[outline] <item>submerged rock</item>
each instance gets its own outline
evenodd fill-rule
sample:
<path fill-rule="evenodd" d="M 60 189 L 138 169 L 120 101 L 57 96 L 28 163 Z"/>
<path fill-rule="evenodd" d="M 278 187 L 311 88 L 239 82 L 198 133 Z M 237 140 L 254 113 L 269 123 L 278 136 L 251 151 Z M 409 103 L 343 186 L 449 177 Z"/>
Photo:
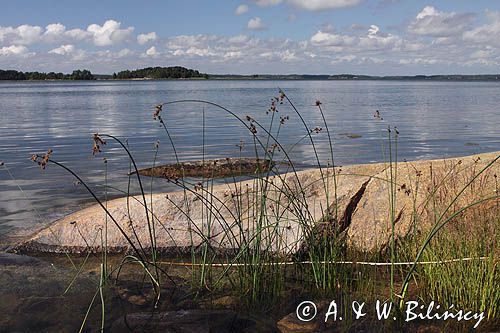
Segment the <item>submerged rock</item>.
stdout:
<path fill-rule="evenodd" d="M 226 158 L 222 159 L 216 159 L 200 161 L 189 161 L 165 165 L 157 166 L 150 168 L 138 169 L 139 175 L 158 177 L 174 180 L 186 177 L 222 178 L 233 177 L 250 174 L 267 172 L 273 168 L 274 164 L 272 161 L 266 159 L 244 158 Z"/>
<path fill-rule="evenodd" d="M 79 330 L 85 313 L 99 283 L 95 278 L 86 274 L 77 275 L 75 270 L 63 268 L 46 261 L 36 259 L 25 256 L 1 253 L 0 266 L 0 332 L 74 332 Z M 92 320 L 96 319 L 92 313 Z"/>
<path fill-rule="evenodd" d="M 0 252 L 0 266 L 16 266 L 41 264 L 43 262 L 42 261 L 36 258 L 24 255 L 19 255 L 11 253 L 6 253 Z"/>
<path fill-rule="evenodd" d="M 129 314 L 120 319 L 116 320 L 112 325 L 111 332 L 167 332 L 186 333 L 197 332 L 201 333 L 218 332 L 224 333 L 239 332 L 270 332 L 275 331 L 270 327 L 260 325 L 251 319 L 243 317 L 232 311 L 226 310 L 188 310 L 170 311 L 158 313 L 137 313 Z"/>
<path fill-rule="evenodd" d="M 422 232 L 436 222 L 435 204 L 443 210 L 472 178 L 478 172 L 499 155 L 498 152 L 458 158 L 428 161 L 402 162 L 396 164 L 380 163 L 339 167 L 335 169 L 335 178 L 332 169 L 316 169 L 290 173 L 205 188 L 201 185 L 185 186 L 179 181 L 180 191 L 169 193 L 115 199 L 107 203 L 108 217 L 101 206 L 97 205 L 78 211 L 59 220 L 47 228 L 35 234 L 31 239 L 16 246 L 14 250 L 18 252 L 82 252 L 102 250 L 101 235 L 107 234 L 108 252 L 123 252 L 150 248 L 152 229 L 156 235 L 155 242 L 158 250 L 165 253 L 188 253 L 193 248 L 198 251 L 205 245 L 216 251 L 233 253 L 248 244 L 287 255 L 297 252 L 304 240 L 332 225 L 340 233 L 346 236 L 348 245 L 363 251 L 377 251 L 384 248 L 391 239 L 393 220 L 395 236 L 399 238 L 412 233 Z M 454 203 L 453 208 L 462 207 L 476 200 L 494 195 L 497 189 L 496 175 L 500 173 L 500 162 L 497 161 L 470 185 Z M 260 232 L 259 246 L 254 242 Z"/>
<path fill-rule="evenodd" d="M 330 302 L 325 300 L 321 300 L 319 301 L 314 301 L 314 309 L 310 303 L 308 304 L 302 303 L 297 306 L 299 310 L 290 313 L 277 322 L 277 327 L 281 333 L 298 333 L 321 332 L 328 331 L 333 325 L 331 324 L 332 320 L 330 320 L 330 323 L 325 323 L 324 319 L 329 307 Z M 310 307 L 310 312 L 306 312 L 306 315 L 302 314 L 301 310 L 308 306 Z M 313 320 L 307 316 L 311 315 L 315 313 Z M 302 317 L 300 318 L 296 315 L 298 314 Z"/>

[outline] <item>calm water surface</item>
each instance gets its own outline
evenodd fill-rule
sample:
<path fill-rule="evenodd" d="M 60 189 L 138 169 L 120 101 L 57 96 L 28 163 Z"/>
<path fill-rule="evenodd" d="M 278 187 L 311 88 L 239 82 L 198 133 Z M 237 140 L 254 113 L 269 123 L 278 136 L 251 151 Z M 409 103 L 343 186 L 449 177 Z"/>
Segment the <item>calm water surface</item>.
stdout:
<path fill-rule="evenodd" d="M 185 99 L 203 99 L 223 105 L 241 117 L 250 115 L 269 128 L 272 116 L 266 113 L 272 97 L 278 94 L 278 87 L 284 89 L 301 113 L 310 128 L 325 126 L 314 102 L 320 99 L 333 136 L 336 165 L 386 160 L 383 147 L 387 145 L 387 125 L 397 126 L 400 133 L 398 144 L 399 160 L 450 157 L 482 152 L 500 150 L 500 83 L 444 82 L 416 82 L 258 81 L 140 81 L 104 82 L 8 82 L 0 83 L 0 160 L 6 164 L 0 168 L 0 236 L 29 233 L 45 225 L 52 220 L 91 202 L 88 194 L 70 175 L 52 165 L 43 172 L 28 159 L 34 153 L 43 153 L 49 148 L 54 149 L 53 159 L 62 162 L 77 172 L 103 196 L 107 165 L 108 184 L 127 190 L 128 159 L 117 144 L 109 142 L 101 155 L 91 157 L 91 136 L 93 132 L 107 133 L 126 139 L 140 167 L 151 166 L 154 154 L 154 141 L 160 140 L 158 163 L 174 162 L 175 158 L 164 131 L 152 118 L 154 105 L 161 102 Z M 240 156 L 239 143 L 244 142 L 242 155 L 255 156 L 251 134 L 238 120 L 213 106 L 191 103 L 171 105 L 162 111 L 181 160 Z M 302 168 L 315 165 L 315 156 L 310 142 L 302 137 L 306 132 L 300 120 L 287 104 L 279 106 L 274 122 L 274 134 L 279 123 L 279 116 L 289 116 L 290 120 L 280 129 L 279 141 L 288 150 L 293 161 Z M 323 164 L 328 164 L 330 150 L 325 130 L 313 136 Z M 154 180 L 153 191 L 172 190 L 175 186 L 162 180 Z M 378 121 L 372 116 L 377 108 L 385 120 Z M 265 136 L 260 130 L 258 134 L 265 140 Z M 109 162 L 104 164 L 103 157 Z"/>

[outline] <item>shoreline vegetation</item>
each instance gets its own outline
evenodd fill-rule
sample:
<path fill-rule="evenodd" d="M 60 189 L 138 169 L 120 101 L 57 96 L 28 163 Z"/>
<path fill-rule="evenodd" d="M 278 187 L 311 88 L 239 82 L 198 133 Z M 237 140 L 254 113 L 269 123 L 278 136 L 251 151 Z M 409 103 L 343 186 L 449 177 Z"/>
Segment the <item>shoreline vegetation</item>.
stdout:
<path fill-rule="evenodd" d="M 25 72 L 14 70 L 0 70 L 0 81 L 4 80 L 13 81 L 49 81 L 72 80 L 176 80 L 180 79 L 185 80 L 197 80 L 201 79 L 208 80 L 311 80 L 354 81 L 451 81 L 455 82 L 464 81 L 500 81 L 500 74 L 480 74 L 464 75 L 460 74 L 446 75 L 382 76 L 377 76 L 350 74 L 317 75 L 309 74 L 255 74 L 249 75 L 227 74 L 212 74 L 202 73 L 197 70 L 187 68 L 179 66 L 171 67 L 150 67 L 133 70 L 125 70 L 111 74 L 93 74 L 87 69 L 79 70 L 75 70 L 70 74 L 51 72 L 48 73 L 35 71 L 31 72 Z"/>

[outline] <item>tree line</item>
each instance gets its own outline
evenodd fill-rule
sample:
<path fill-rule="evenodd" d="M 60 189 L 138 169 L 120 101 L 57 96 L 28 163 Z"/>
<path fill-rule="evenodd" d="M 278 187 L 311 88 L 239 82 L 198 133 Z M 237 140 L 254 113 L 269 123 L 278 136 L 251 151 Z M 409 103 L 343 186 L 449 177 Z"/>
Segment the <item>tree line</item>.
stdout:
<path fill-rule="evenodd" d="M 201 78 L 208 78 L 208 74 L 201 73 L 197 70 L 189 69 L 184 67 L 178 66 L 172 67 L 149 67 L 141 69 L 133 70 L 126 70 L 118 72 L 113 74 L 113 79 L 140 79 L 144 78 L 155 79 L 174 79 Z"/>
<path fill-rule="evenodd" d="M 51 72 L 47 73 L 34 71 L 35 72 L 24 72 L 13 70 L 0 70 L 0 80 L 94 80 L 96 79 L 92 73 L 88 70 L 84 69 L 85 70 L 74 70 L 71 74 L 67 74 Z"/>

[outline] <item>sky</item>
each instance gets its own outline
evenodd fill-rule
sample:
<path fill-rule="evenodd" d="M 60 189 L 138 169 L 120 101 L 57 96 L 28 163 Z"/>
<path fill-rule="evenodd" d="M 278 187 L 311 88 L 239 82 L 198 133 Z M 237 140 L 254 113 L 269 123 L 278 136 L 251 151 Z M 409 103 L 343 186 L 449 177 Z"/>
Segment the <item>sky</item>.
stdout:
<path fill-rule="evenodd" d="M 121 70 L 157 66 L 183 66 L 196 69 L 203 73 L 226 74 L 336 74 L 348 73 L 373 75 L 486 74 L 500 73 L 500 0 L 236 0 L 110 0 L 65 1 L 61 0 L 2 0 L 0 4 L 0 69 L 13 69 L 27 71 L 41 71 L 70 72 L 75 69 L 88 69 L 97 74 L 110 74 Z"/>

